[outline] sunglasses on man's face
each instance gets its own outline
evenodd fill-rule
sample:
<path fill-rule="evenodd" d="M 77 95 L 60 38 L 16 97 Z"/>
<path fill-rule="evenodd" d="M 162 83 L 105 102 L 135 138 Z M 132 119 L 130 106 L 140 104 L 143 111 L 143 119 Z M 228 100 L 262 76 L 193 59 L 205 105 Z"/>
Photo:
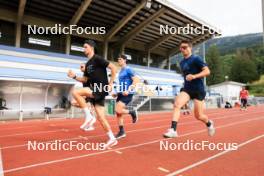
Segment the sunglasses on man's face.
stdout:
<path fill-rule="evenodd" d="M 185 50 L 189 47 L 187 46 L 182 46 L 181 45 L 180 50 Z"/>

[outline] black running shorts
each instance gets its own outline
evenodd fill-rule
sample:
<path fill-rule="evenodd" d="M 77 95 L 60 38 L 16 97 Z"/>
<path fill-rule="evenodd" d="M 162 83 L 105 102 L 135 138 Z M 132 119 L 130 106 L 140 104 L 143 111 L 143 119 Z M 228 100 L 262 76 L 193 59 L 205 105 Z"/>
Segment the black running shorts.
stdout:
<path fill-rule="evenodd" d="M 190 96 L 191 99 L 196 99 L 200 101 L 203 101 L 205 99 L 206 93 L 205 91 L 198 91 L 188 90 L 183 88 L 181 91 L 182 93 L 182 91 L 186 93 Z"/>
<path fill-rule="evenodd" d="M 122 95 L 124 94 L 118 94 L 116 101 L 117 102 L 121 101 L 122 102 L 126 105 L 127 105 L 132 101 L 133 95 L 134 94 L 130 94 L 127 96 Z"/>

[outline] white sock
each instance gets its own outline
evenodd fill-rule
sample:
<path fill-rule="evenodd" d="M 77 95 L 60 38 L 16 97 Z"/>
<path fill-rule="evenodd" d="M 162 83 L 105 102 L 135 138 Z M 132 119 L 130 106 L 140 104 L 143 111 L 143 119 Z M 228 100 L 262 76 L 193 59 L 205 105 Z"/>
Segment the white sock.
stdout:
<path fill-rule="evenodd" d="M 88 121 L 89 121 L 93 118 L 94 118 L 92 114 L 91 113 L 91 112 L 88 108 L 88 107 L 84 108 L 83 107 L 83 111 L 85 112 L 85 120 Z"/>
<path fill-rule="evenodd" d="M 116 139 L 114 135 L 110 129 L 109 133 L 108 131 L 107 134 L 110 140 L 115 140 Z"/>

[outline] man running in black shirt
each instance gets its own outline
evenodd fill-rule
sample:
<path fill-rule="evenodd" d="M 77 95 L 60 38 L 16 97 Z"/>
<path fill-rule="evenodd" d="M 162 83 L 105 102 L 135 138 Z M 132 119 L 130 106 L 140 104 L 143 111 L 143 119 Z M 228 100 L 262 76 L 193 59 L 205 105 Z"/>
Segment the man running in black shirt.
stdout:
<path fill-rule="evenodd" d="M 105 145 L 105 148 L 110 148 L 118 143 L 115 137 L 112 132 L 111 128 L 108 122 L 105 117 L 105 110 L 104 105 L 105 101 L 105 97 L 109 93 L 106 91 L 111 91 L 116 75 L 116 67 L 111 63 L 107 61 L 100 56 L 95 54 L 94 47 L 95 49 L 95 42 L 91 40 L 86 40 L 84 44 L 84 54 L 88 57 L 88 61 L 86 64 L 85 72 L 83 77 L 77 77 L 75 73 L 70 70 L 68 73 L 68 76 L 81 82 L 86 82 L 89 78 L 90 84 L 90 88 L 83 88 L 78 90 L 74 90 L 72 94 L 82 109 L 84 110 L 86 117 L 89 121 L 91 126 L 95 121 L 91 114 L 91 113 L 87 106 L 83 97 L 91 98 L 92 104 L 94 105 L 95 111 L 97 115 L 97 118 L 108 135 L 109 139 Z M 111 71 L 111 79 L 109 83 L 108 82 L 107 72 L 106 68 L 109 68 Z M 111 90 L 107 90 L 108 87 Z"/>

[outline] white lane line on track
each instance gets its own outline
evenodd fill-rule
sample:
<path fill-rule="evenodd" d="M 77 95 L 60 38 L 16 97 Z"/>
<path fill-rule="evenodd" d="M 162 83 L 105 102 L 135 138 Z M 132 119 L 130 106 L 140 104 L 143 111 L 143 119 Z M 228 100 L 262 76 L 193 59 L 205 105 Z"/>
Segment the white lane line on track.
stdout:
<path fill-rule="evenodd" d="M 122 152 L 117 150 L 115 152 L 118 154 L 122 154 Z"/>
<path fill-rule="evenodd" d="M 170 171 L 162 167 L 158 167 L 157 169 L 163 172 L 169 173 Z"/>
<path fill-rule="evenodd" d="M 93 156 L 99 155 L 112 152 L 119 151 L 127 149 L 131 149 L 143 146 L 157 143 L 161 141 L 170 140 L 172 139 L 169 139 L 159 138 L 159 139 L 147 142 L 137 144 L 123 147 L 118 148 L 99 152 L 91 153 L 88 154 L 75 156 L 61 159 L 54 160 L 43 162 L 38 163 L 24 166 L 19 167 L 6 170 L 4 170 L 4 173 L 9 173 L 17 171 L 23 170 L 40 166 L 43 166 L 52 164 L 59 163 L 67 161 L 79 159 L 88 157 Z M 251 119 L 238 122 L 231 123 L 224 125 L 216 127 L 218 129 L 219 129 L 236 125 L 245 123 L 264 119 L 263 115 L 262 117 L 258 117 Z M 183 137 L 192 135 L 193 134 L 197 134 L 202 133 L 207 131 L 205 128 L 204 130 L 200 130 L 184 134 L 178 137 Z"/>
<path fill-rule="evenodd" d="M 33 132 L 24 133 L 20 133 L 16 134 L 6 135 L 0 136 L 0 138 L 10 137 L 17 136 L 21 136 L 35 134 L 41 134 L 50 133 L 62 131 L 67 132 L 65 131 L 69 132 L 68 131 L 67 129 L 60 129 L 58 130 L 43 131 L 40 131 L 32 133 Z"/>
<path fill-rule="evenodd" d="M 2 153 L 0 148 L 0 176 L 4 176 L 3 164 L 2 157 Z"/>
<path fill-rule="evenodd" d="M 13 130 L 25 128 L 32 127 L 36 127 L 36 123 L 35 125 L 30 125 L 18 127 L 8 128 L 4 129 L 0 129 L 0 132 L 3 131 Z M 164 121 L 167 119 L 164 120 L 164 118 L 155 120 L 147 121 L 149 120 L 140 122 L 142 124 L 148 123 L 152 123 Z M 217 114 L 221 115 L 221 117 L 229 116 L 227 115 L 229 114 L 222 116 L 223 114 L 223 112 L 211 112 L 206 114 L 210 117 L 212 115 L 219 115 Z M 75 122 L 73 123 L 69 123 L 69 125 L 74 125 L 72 124 L 76 125 L 81 123 L 79 122 Z M 130 122 L 126 124 L 126 126 L 130 125 L 134 125 L 134 123 Z M 44 123 L 48 123 L 50 121 L 39 120 Z M 109 120 L 109 122 L 113 122 L 116 120 Z M 144 117 L 144 119 L 150 118 L 148 117 Z M 64 120 L 68 120 L 66 119 L 61 119 Z M 57 122 L 60 123 L 62 122 Z M 36 121 L 35 119 L 34 121 Z M 52 123 L 54 123 L 53 121 Z"/>
<path fill-rule="evenodd" d="M 78 136 L 78 138 L 86 140 L 88 140 L 88 137 L 82 136 Z"/>
<path fill-rule="evenodd" d="M 210 161 L 221 156 L 233 151 L 238 151 L 236 150 L 227 150 L 223 151 L 209 157 L 194 163 L 181 169 L 175 171 L 167 175 L 168 176 L 175 176 L 191 169 L 198 166 Z M 239 144 L 238 147 L 238 149 L 246 145 L 262 138 L 264 138 L 264 134 L 260 135 L 244 142 Z"/>
<path fill-rule="evenodd" d="M 165 126 L 161 126 L 149 128 L 140 129 L 130 130 L 125 133 L 131 133 L 144 131 L 148 131 L 152 130 L 157 129 L 168 127 L 168 125 L 163 125 Z M 8 146 L 2 147 L 2 150 L 6 149 L 10 149 L 15 148 L 27 146 L 27 144 L 20 144 L 18 145 Z M 234 114 L 234 115 L 218 117 L 219 118 L 212 118 L 212 120 L 216 120 L 225 119 L 232 117 L 240 117 L 240 115 Z M 80 140 L 83 138 L 77 137 L 73 137 L 75 138 L 61 139 L 56 139 L 58 140 L 65 141 L 76 140 Z M 196 120 L 194 121 L 180 123 L 180 125 L 185 125 L 199 123 L 202 123 L 200 122 Z M 106 135 L 104 134 L 100 135 L 90 136 L 84 136 L 82 137 L 87 137 L 89 139 L 98 137 L 102 137 Z M 44 141 L 44 143 L 53 142 L 56 140 L 51 140 L 49 141 Z M 257 113 L 261 113 L 260 112 L 256 112 L 254 113 L 250 113 L 250 115 Z M 245 115 L 244 113 L 243 115 Z M 72 129 L 71 131 L 73 131 Z"/>
<path fill-rule="evenodd" d="M 1 129 L 0 132 L 3 131 L 15 130 L 20 129 L 32 127 L 36 127 L 36 125 L 27 125 L 27 126 L 13 127 L 11 128 Z"/>

